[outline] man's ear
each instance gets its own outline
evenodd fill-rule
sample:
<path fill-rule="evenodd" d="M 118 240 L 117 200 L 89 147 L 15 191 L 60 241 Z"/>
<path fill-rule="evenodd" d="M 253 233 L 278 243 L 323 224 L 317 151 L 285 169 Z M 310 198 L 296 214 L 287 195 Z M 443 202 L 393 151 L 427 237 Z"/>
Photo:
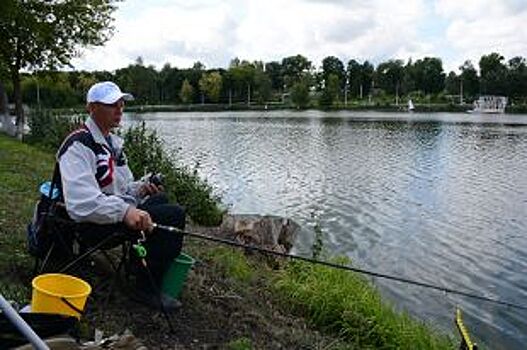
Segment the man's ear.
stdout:
<path fill-rule="evenodd" d="M 94 111 L 96 107 L 94 103 L 87 103 L 86 107 L 86 111 L 91 115 Z"/>

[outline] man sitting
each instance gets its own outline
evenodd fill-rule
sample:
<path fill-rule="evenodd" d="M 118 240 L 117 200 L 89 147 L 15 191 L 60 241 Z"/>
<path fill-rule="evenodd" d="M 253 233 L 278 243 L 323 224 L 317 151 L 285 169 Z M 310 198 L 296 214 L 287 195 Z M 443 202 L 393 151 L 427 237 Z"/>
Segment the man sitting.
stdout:
<path fill-rule="evenodd" d="M 124 101 L 133 99 L 131 94 L 123 93 L 115 83 L 107 81 L 94 84 L 87 93 L 87 108 L 89 116 L 83 126 L 66 137 L 57 154 L 61 182 L 60 184 L 67 213 L 75 222 L 97 224 L 95 225 L 82 225 L 79 234 L 81 242 L 88 246 L 95 245 L 121 226 L 123 230 L 143 231 L 147 236 L 144 245 L 148 252 L 146 260 L 156 286 L 153 286 L 146 270 L 140 268 L 137 278 L 138 291 L 143 300 L 158 306 L 160 299 L 166 308 L 176 308 L 180 302 L 165 295 L 154 295 L 159 292 L 163 276 L 174 259 L 180 254 L 183 239 L 181 235 L 153 228 L 153 222 L 177 227 L 183 230 L 185 223 L 185 215 L 183 209 L 177 205 L 169 204 L 161 186 L 145 181 L 134 181 L 123 151 L 123 140 L 110 131 L 119 126 L 123 115 Z"/>

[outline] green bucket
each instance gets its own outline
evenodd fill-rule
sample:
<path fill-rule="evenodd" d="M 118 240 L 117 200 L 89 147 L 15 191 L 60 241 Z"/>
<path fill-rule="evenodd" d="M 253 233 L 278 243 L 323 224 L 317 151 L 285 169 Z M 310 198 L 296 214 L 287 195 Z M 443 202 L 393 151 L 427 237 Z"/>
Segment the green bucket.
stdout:
<path fill-rule="evenodd" d="M 174 260 L 169 269 L 165 274 L 163 280 L 162 287 L 162 291 L 167 294 L 174 298 L 178 298 L 180 294 L 189 271 L 195 262 L 195 259 L 184 253 L 182 253 Z"/>

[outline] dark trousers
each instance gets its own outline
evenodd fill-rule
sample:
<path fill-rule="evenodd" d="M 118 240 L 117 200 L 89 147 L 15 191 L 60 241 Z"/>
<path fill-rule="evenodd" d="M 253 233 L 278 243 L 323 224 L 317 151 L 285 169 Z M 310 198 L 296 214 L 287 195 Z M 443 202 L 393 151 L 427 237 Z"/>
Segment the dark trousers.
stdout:
<path fill-rule="evenodd" d="M 160 288 L 164 274 L 168 269 L 175 258 L 180 254 L 183 243 L 183 235 L 162 230 L 156 229 L 150 233 L 146 233 L 146 240 L 143 244 L 147 251 L 146 260 L 149 271 L 144 268 L 133 251 L 131 255 L 131 260 L 135 271 L 137 271 L 137 287 L 143 291 L 152 292 Z M 185 214 L 183 208 L 174 204 L 170 204 L 165 194 L 161 193 L 151 197 L 137 208 L 147 211 L 155 223 L 176 227 L 181 229 L 185 229 Z M 108 225 L 82 224 L 79 230 L 79 238 L 82 244 L 87 247 L 93 246 L 109 235 L 117 233 L 116 240 L 109 243 L 109 247 L 118 245 L 127 239 L 132 239 L 134 244 L 137 239 L 137 232 L 132 232 L 122 224 Z M 150 272 L 156 286 L 155 290 L 150 279 L 149 274 Z"/>

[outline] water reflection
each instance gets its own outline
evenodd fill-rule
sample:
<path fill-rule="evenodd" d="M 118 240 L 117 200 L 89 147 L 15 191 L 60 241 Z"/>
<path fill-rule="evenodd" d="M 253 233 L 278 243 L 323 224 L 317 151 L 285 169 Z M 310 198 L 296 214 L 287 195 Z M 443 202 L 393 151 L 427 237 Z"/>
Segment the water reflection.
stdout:
<path fill-rule="evenodd" d="M 171 150 L 181 149 L 180 156 L 187 165 L 200 164 L 200 172 L 219 188 L 234 212 L 286 215 L 303 224 L 304 230 L 296 248 L 299 254 L 308 254 L 312 238 L 310 213 L 315 212 L 319 215 L 326 238 L 326 246 L 332 253 L 348 255 L 359 266 L 383 272 L 505 299 L 520 304 L 527 304 L 527 243 L 525 239 L 527 198 L 527 161 L 527 116 L 501 116 L 497 124 L 496 117 L 453 114 L 324 113 L 309 111 L 303 112 L 186 113 L 162 113 L 133 116 L 131 120 L 146 119 L 148 126 L 157 128 Z M 377 280 L 380 290 L 398 306 L 452 331 L 453 306 L 460 304 L 464 310 L 467 324 L 492 348 L 521 348 L 527 341 L 527 320 L 518 311 L 392 282 Z"/>

